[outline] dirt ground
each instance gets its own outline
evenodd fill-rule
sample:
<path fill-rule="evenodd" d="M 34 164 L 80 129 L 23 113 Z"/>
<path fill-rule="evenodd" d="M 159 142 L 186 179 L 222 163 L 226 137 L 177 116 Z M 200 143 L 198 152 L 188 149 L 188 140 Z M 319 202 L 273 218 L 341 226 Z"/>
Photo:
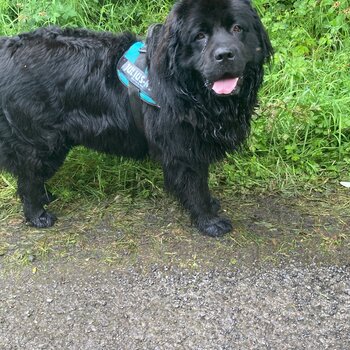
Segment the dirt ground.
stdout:
<path fill-rule="evenodd" d="M 3 268 L 26 265 L 34 266 L 38 263 L 48 261 L 80 261 L 93 260 L 103 264 L 115 264 L 119 266 L 131 266 L 135 264 L 146 266 L 156 263 L 177 265 L 184 267 L 209 266 L 243 266 L 268 262 L 275 263 L 291 258 L 306 262 L 320 262 L 347 263 L 350 250 L 350 193 L 348 189 L 328 189 L 321 193 L 305 194 L 294 196 L 261 194 L 257 195 L 233 195 L 222 198 L 222 206 L 226 215 L 233 220 L 234 231 L 222 238 L 217 239 L 201 236 L 191 224 L 187 214 L 170 198 L 165 196 L 158 199 L 138 201 L 120 197 L 110 198 L 102 202 L 97 201 L 68 203 L 56 201 L 49 208 L 58 215 L 59 220 L 53 228 L 42 230 L 26 226 L 23 222 L 20 205 L 17 199 L 13 198 L 13 214 L 0 222 L 0 263 Z"/>
<path fill-rule="evenodd" d="M 295 196 L 277 195 L 237 195 L 223 198 L 222 205 L 234 224 L 234 232 L 218 240 L 202 236 L 192 227 L 187 215 L 172 199 L 166 197 L 135 202 L 129 198 L 114 197 L 103 201 L 65 203 L 58 200 L 51 205 L 51 209 L 58 214 L 59 220 L 53 229 L 41 230 L 27 227 L 23 222 L 18 201 L 13 198 L 11 213 L 0 223 L 0 348 L 8 350 L 21 349 L 202 349 L 350 349 L 350 192 L 345 189 L 329 189 L 322 192 Z"/>

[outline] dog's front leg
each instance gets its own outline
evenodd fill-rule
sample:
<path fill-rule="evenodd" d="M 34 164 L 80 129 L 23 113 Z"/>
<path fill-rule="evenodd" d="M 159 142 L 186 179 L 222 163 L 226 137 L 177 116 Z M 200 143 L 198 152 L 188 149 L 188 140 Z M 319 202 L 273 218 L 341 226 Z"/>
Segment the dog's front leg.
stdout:
<path fill-rule="evenodd" d="M 214 237 L 218 237 L 232 230 L 232 225 L 229 219 L 219 216 L 217 213 L 220 207 L 219 201 L 211 197 L 208 186 L 208 164 L 201 164 L 191 165 L 181 161 L 175 160 L 163 165 L 165 186 L 167 190 L 175 195 L 180 201 L 185 208 L 189 210 L 193 221 L 202 233 Z"/>

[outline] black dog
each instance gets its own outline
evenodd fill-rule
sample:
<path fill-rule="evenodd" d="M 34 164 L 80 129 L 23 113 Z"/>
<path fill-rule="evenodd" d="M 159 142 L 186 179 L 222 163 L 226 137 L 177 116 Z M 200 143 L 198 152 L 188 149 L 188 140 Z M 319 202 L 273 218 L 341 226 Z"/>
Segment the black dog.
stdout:
<path fill-rule="evenodd" d="M 249 134 L 251 116 L 257 101 L 257 93 L 263 79 L 263 64 L 272 54 L 271 44 L 258 16 L 248 0 L 183 0 L 176 3 L 164 24 L 151 31 L 147 39 L 147 50 L 145 54 L 150 87 L 157 106 L 135 102 L 135 98 L 117 78 L 116 65 L 123 54 L 138 39 L 131 33 L 117 35 L 73 29 L 45 28 L 10 38 L 0 37 L 0 167 L 18 177 L 18 193 L 23 203 L 26 220 L 35 227 L 50 227 L 56 218 L 43 208 L 51 199 L 43 185 L 60 167 L 70 149 L 79 144 L 99 151 L 141 159 L 148 155 L 162 163 L 166 189 L 175 195 L 190 213 L 193 221 L 202 233 L 212 236 L 219 236 L 231 230 L 232 226 L 229 220 L 218 215 L 220 203 L 210 195 L 208 185 L 208 166 L 239 147 Z"/>

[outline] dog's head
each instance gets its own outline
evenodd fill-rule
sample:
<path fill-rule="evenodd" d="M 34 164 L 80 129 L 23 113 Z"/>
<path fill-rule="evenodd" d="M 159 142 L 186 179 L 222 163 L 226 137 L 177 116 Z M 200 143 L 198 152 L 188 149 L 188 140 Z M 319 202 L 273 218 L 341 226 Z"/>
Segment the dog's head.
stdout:
<path fill-rule="evenodd" d="M 195 80 L 201 80 L 201 86 L 212 91 L 215 95 L 233 95 L 238 94 L 245 78 L 246 69 L 250 66 L 260 66 L 272 56 L 272 49 L 269 39 L 256 11 L 253 9 L 249 0 L 181 0 L 174 6 L 157 38 L 158 44 L 155 53 L 155 65 L 158 65 L 158 70 L 165 75 L 179 76 L 181 80 L 181 74 L 185 73 L 187 77 L 191 76 Z"/>

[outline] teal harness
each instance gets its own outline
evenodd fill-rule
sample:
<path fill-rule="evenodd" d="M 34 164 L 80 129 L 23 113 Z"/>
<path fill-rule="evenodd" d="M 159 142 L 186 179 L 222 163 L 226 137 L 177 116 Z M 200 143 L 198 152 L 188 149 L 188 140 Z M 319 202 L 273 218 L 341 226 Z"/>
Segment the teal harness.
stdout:
<path fill-rule="evenodd" d="M 136 42 L 128 49 L 120 59 L 117 65 L 117 74 L 122 84 L 127 87 L 128 91 L 130 105 L 135 125 L 143 135 L 144 132 L 143 103 L 159 108 L 160 108 L 153 96 L 151 88 L 149 84 L 148 71 L 147 67 L 146 52 L 147 43 L 151 40 L 153 40 L 158 36 L 162 26 L 161 24 L 153 24 L 148 28 L 146 39 L 146 43 L 142 42 L 143 41 Z"/>
<path fill-rule="evenodd" d="M 140 99 L 150 105 L 159 107 L 155 101 L 152 96 L 152 91 L 149 85 L 148 72 L 146 65 L 145 54 L 146 52 L 145 47 L 145 43 L 140 41 L 133 44 L 121 58 L 117 65 L 117 74 L 120 80 L 128 89 L 137 88 L 138 91 L 137 94 Z"/>

